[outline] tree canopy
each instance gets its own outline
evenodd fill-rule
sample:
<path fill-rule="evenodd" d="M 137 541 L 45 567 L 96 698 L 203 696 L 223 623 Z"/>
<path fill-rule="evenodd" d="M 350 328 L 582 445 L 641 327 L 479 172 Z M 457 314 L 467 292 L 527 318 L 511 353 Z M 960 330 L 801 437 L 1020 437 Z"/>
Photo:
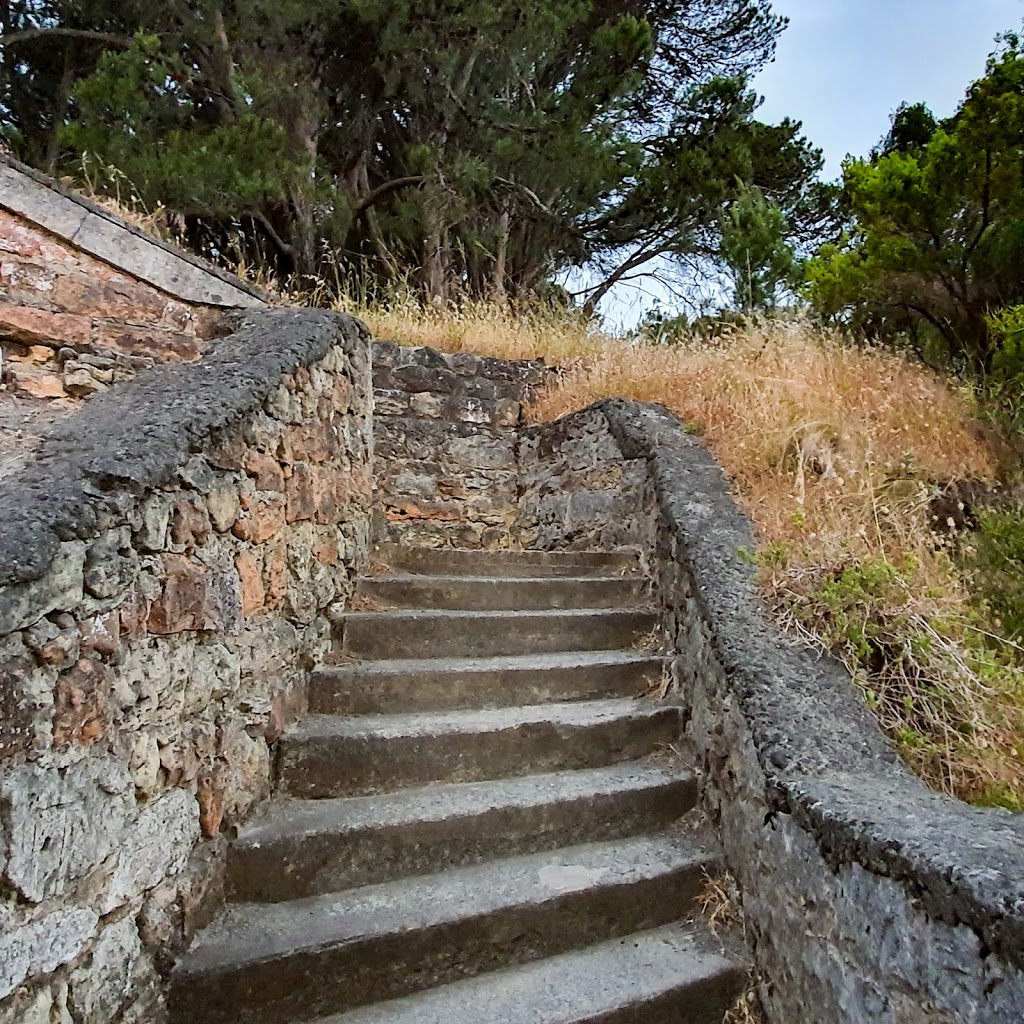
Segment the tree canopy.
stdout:
<path fill-rule="evenodd" d="M 849 228 L 840 240 L 823 247 L 807 267 L 808 295 L 821 312 L 884 339 L 907 337 L 925 356 L 956 360 L 983 372 L 990 370 L 999 343 L 989 315 L 1000 308 L 1024 303 L 1024 54 L 1017 36 L 1009 33 L 989 60 L 985 75 L 971 86 L 954 117 L 938 122 L 922 103 L 901 107 L 887 136 L 869 158 L 848 160 L 843 169 L 843 202 Z"/>
<path fill-rule="evenodd" d="M 720 211 L 749 186 L 761 187 L 799 232 L 813 232 L 822 200 L 812 181 L 821 161 L 792 121 L 767 126 L 756 119 L 757 99 L 745 83 L 771 56 L 784 22 L 761 0 L 330 0 L 0 0 L 0 140 L 24 161 L 51 172 L 79 174 L 83 154 L 126 175 L 144 202 L 173 210 L 189 244 L 266 263 L 284 277 L 333 274 L 374 287 L 409 284 L 430 302 L 462 295 L 507 300 L 542 295 L 566 269 L 600 267 L 599 281 L 581 299 L 591 312 L 610 288 L 658 259 L 713 255 L 719 250 Z"/>

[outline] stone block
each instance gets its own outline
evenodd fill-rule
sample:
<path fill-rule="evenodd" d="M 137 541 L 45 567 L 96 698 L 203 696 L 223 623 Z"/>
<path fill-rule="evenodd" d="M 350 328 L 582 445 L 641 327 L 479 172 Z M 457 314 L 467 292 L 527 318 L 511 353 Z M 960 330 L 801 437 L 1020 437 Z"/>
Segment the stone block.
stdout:
<path fill-rule="evenodd" d="M 239 496 L 236 488 L 227 486 L 212 490 L 207 498 L 207 509 L 212 525 L 217 532 L 224 533 L 231 529 L 238 517 L 240 511 Z"/>
<path fill-rule="evenodd" d="M 318 483 L 313 467 L 303 461 L 293 464 L 290 478 L 287 482 L 287 498 L 286 521 L 290 523 L 311 520 L 315 517 L 319 495 Z"/>
<path fill-rule="evenodd" d="M 144 805 L 135 821 L 131 823 L 118 848 L 116 861 L 101 908 L 104 915 L 132 902 L 138 897 L 182 870 L 200 834 L 199 811 L 195 797 L 184 789 L 174 789 Z"/>
<path fill-rule="evenodd" d="M 27 345 L 43 344 L 53 347 L 63 344 L 79 347 L 87 346 L 91 342 L 92 322 L 89 317 L 32 308 L 0 301 L 0 334 Z"/>
<path fill-rule="evenodd" d="M 160 361 L 195 360 L 202 352 L 202 344 L 191 332 L 166 329 L 155 326 L 148 327 L 110 321 L 97 323 L 95 330 L 95 344 L 127 355 L 149 355 Z"/>
<path fill-rule="evenodd" d="M 135 534 L 135 542 L 141 551 L 154 552 L 162 551 L 165 547 L 171 512 L 170 502 L 162 495 L 156 494 L 144 501 L 139 512 L 139 521 Z"/>
<path fill-rule="evenodd" d="M 19 393 L 31 398 L 43 400 L 55 400 L 68 398 L 68 393 L 65 388 L 61 375 L 49 368 L 32 366 L 25 368 L 17 366 L 11 368 L 13 372 L 13 387 Z"/>
<path fill-rule="evenodd" d="M 202 498 L 183 498 L 173 504 L 169 524 L 171 543 L 180 550 L 193 548 L 203 543 L 210 534 L 212 526 L 205 503 L 199 504 Z"/>
<path fill-rule="evenodd" d="M 30 764 L 11 770 L 0 784 L 0 805 L 7 828 L 8 863 L 6 873 L 9 882 L 24 900 L 34 903 L 67 894 L 73 886 L 120 847 L 126 835 L 128 824 L 134 814 L 134 792 L 126 766 L 111 757 L 89 758 L 62 771 Z"/>
<path fill-rule="evenodd" d="M 235 558 L 235 565 L 240 579 L 242 606 L 242 614 L 247 617 L 263 609 L 266 599 L 266 593 L 263 581 L 263 566 L 262 559 L 256 550 L 246 549 L 239 552 Z"/>
<path fill-rule="evenodd" d="M 241 600 L 238 577 L 233 565 L 226 572 L 223 566 L 207 564 L 197 558 L 176 554 L 165 554 L 162 558 L 165 578 L 161 594 L 151 607 L 147 623 L 148 632 L 159 634 L 173 634 L 191 630 L 231 632 L 236 628 L 241 612 Z"/>
<path fill-rule="evenodd" d="M 72 972 L 70 979 L 70 1005 L 76 1024 L 108 1024 L 119 1017 L 119 1013 L 130 998 L 138 999 L 138 993 L 133 992 L 135 977 L 143 972 L 141 940 L 134 919 L 129 916 L 103 928 L 86 961 Z"/>
<path fill-rule="evenodd" d="M 25 667 L 18 671 L 13 671 L 8 667 L 0 666 L 0 764 L 7 760 L 30 751 L 34 747 L 35 731 L 35 715 L 33 706 L 22 688 L 22 681 L 29 668 Z"/>
<path fill-rule="evenodd" d="M 85 545 L 76 542 L 63 545 L 51 564 L 47 572 L 41 579 L 12 584 L 0 588 L 0 635 L 14 632 L 31 625 L 54 610 L 69 610 L 77 607 L 83 599 Z"/>
<path fill-rule="evenodd" d="M 71 669 L 58 676 L 54 700 L 53 739 L 56 748 L 64 748 L 73 744 L 90 745 L 105 737 L 109 721 L 108 697 L 111 671 L 103 662 L 82 658 Z"/>
<path fill-rule="evenodd" d="M 96 932 L 98 917 L 92 910 L 67 906 L 38 919 L 20 924 L 11 921 L 5 922 L 0 913 L 0 999 L 7 997 L 27 980 L 51 973 L 61 966 L 75 959 Z"/>
<path fill-rule="evenodd" d="M 243 465 L 247 473 L 255 479 L 257 490 L 281 493 L 285 491 L 285 481 L 281 466 L 277 459 L 267 453 L 251 450 L 243 457 Z"/>
<path fill-rule="evenodd" d="M 250 501 L 249 505 L 232 526 L 232 533 L 241 540 L 253 543 L 263 543 L 275 536 L 286 524 L 286 503 L 283 497 L 260 497 L 254 501 Z"/>
<path fill-rule="evenodd" d="M 83 576 L 84 589 L 93 596 L 101 599 L 114 597 L 127 589 L 138 569 L 138 559 L 130 547 L 130 533 L 126 528 L 111 531 L 91 543 L 86 554 Z"/>

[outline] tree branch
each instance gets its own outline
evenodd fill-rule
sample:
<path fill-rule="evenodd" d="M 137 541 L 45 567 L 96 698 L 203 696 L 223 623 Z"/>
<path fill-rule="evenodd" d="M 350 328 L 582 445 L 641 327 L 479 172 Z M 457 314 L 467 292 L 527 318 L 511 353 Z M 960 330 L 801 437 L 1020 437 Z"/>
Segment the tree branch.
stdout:
<path fill-rule="evenodd" d="M 394 192 L 406 188 L 423 184 L 426 179 L 424 175 L 413 175 L 396 179 L 379 186 L 357 203 L 352 212 L 353 219 L 357 219 L 382 199 Z"/>
<path fill-rule="evenodd" d="M 261 211 L 256 211 L 248 214 L 249 217 L 263 229 L 278 248 L 285 255 L 291 258 L 294 254 L 293 246 L 283 240 L 266 217 Z"/>
<path fill-rule="evenodd" d="M 114 34 L 88 30 L 57 27 L 42 29 L 32 29 L 4 35 L 0 40 L 0 46 L 11 47 L 23 42 L 53 36 L 80 39 L 101 42 L 107 45 L 125 49 L 129 48 L 132 44 L 132 38 Z"/>

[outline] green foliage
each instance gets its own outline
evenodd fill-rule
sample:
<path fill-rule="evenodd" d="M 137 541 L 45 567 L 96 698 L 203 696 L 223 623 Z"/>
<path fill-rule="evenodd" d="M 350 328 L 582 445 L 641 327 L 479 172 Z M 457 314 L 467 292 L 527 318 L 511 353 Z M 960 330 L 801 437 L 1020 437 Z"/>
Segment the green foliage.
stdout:
<path fill-rule="evenodd" d="M 982 372 L 991 368 L 997 347 L 985 316 L 994 309 L 1024 302 L 1024 76 L 1024 60 L 1017 37 L 1008 34 L 988 63 L 986 76 L 972 85 L 955 116 L 938 124 L 923 105 L 905 106 L 898 112 L 888 137 L 869 159 L 849 159 L 843 168 L 843 199 L 851 229 L 838 242 L 822 247 L 807 267 L 807 294 L 819 312 L 889 341 L 905 335 L 920 352 L 931 358 L 941 357 Z"/>
<path fill-rule="evenodd" d="M 776 544 L 758 554 L 758 565 L 772 578 L 784 618 L 794 623 L 847 665 L 863 692 L 865 701 L 907 762 L 934 785 L 981 804 L 1016 808 L 1024 798 L 1019 786 L 1008 782 L 1020 778 L 1014 762 L 1024 738 L 1021 702 L 1024 697 L 1024 664 L 1016 647 L 997 639 L 993 608 L 980 593 L 974 613 L 953 602 L 942 612 L 943 587 L 923 579 L 921 564 L 908 554 L 894 560 L 881 555 L 851 557 L 830 571 L 810 572 L 785 544 Z M 988 527 L 987 554 L 977 556 L 979 565 L 997 566 L 1008 553 L 1024 554 L 1024 527 L 1019 519 L 1012 526 Z M 954 585 L 959 573 L 951 562 L 947 585 Z M 1017 591 L 1016 612 L 1024 611 L 1024 591 Z M 1002 583 L 992 580 L 996 593 L 1003 594 Z"/>
<path fill-rule="evenodd" d="M 783 289 L 793 281 L 797 265 L 794 249 L 788 240 L 790 233 L 785 214 L 776 203 L 769 201 L 758 186 L 743 184 L 737 196 L 721 213 L 720 258 L 726 265 L 733 288 L 733 302 L 736 308 L 748 312 L 773 313 L 778 306 Z"/>
<path fill-rule="evenodd" d="M 992 631 L 1018 645 L 1024 644 L 1024 512 L 1020 509 L 982 511 L 979 516 L 979 528 L 973 536 L 964 562 L 971 578 L 971 590 L 980 612 L 991 624 Z"/>
<path fill-rule="evenodd" d="M 245 112 L 229 123 L 203 124 L 197 113 L 197 102 L 188 89 L 190 71 L 181 58 L 161 56 L 159 39 L 139 34 L 125 51 L 104 53 L 95 72 L 78 83 L 72 96 L 78 116 L 60 129 L 60 141 L 76 153 L 98 156 L 105 163 L 115 167 L 133 183 L 143 203 L 162 204 L 186 216 L 237 217 L 253 211 L 298 183 L 304 167 L 292 157 L 285 132 L 275 121 Z"/>
<path fill-rule="evenodd" d="M 432 301 L 465 296 L 527 300 L 544 292 L 560 273 L 585 265 L 605 267 L 605 280 L 588 295 L 590 310 L 613 282 L 643 271 L 652 260 L 710 254 L 717 248 L 715 210 L 734 196 L 736 177 L 770 188 L 787 212 L 813 206 L 810 180 L 821 161 L 792 122 L 761 126 L 745 82 L 771 55 L 782 24 L 765 0 L 469 0 L 251 0 L 243 5 L 204 0 L 182 5 L 143 0 L 9 0 L 0 7 L 0 138 L 31 163 L 75 174 L 84 157 L 122 170 L 145 201 L 179 215 L 190 243 L 222 252 L 237 240 L 248 263 L 270 263 L 279 277 L 314 275 L 344 263 L 343 277 L 375 278 L 375 291 L 412 282 Z"/>

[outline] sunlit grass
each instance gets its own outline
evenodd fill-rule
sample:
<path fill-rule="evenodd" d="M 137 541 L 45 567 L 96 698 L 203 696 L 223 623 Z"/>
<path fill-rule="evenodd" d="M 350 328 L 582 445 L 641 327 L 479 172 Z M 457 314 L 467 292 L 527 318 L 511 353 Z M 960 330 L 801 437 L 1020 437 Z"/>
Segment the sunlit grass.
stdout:
<path fill-rule="evenodd" d="M 857 347 L 802 321 L 776 321 L 733 330 L 720 339 L 677 346 L 632 343 L 595 331 L 579 319 L 552 314 L 522 317 L 485 307 L 425 312 L 411 303 L 360 311 L 377 336 L 409 344 L 512 358 L 541 358 L 565 371 L 528 412 L 535 421 L 551 420 L 607 396 L 663 403 L 704 438 L 726 471 L 759 536 L 764 599 L 785 629 L 838 655 L 849 666 L 881 724 L 913 769 L 934 787 L 972 801 L 1019 807 L 1024 790 L 1024 693 L 1021 670 L 989 636 L 999 631 L 981 617 L 955 558 L 932 520 L 932 502 L 941 484 L 993 480 L 997 462 L 994 444 L 974 415 L 971 399 L 940 376 L 892 352 Z"/>

